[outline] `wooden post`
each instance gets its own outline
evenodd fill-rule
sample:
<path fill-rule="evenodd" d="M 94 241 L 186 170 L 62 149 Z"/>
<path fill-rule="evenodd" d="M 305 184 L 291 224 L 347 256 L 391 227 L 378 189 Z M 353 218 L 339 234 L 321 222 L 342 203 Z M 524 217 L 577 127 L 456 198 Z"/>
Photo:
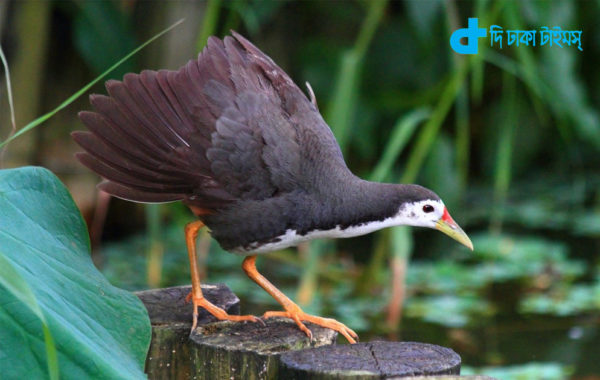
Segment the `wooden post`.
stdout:
<path fill-rule="evenodd" d="M 148 309 L 152 325 L 152 340 L 146 362 L 146 372 L 150 379 L 249 379 L 352 379 L 359 380 L 433 375 L 441 379 L 486 379 L 479 376 L 459 377 L 461 357 L 450 349 L 430 344 L 409 342 L 373 342 L 350 345 L 334 345 L 337 335 L 334 331 L 307 323 L 307 327 L 314 333 L 312 342 L 288 319 L 268 319 L 265 324 L 249 322 L 216 322 L 215 318 L 203 309 L 199 310 L 198 328 L 190 334 L 193 307 L 183 301 L 192 288 L 185 286 L 145 291 L 137 293 Z M 224 285 L 202 285 L 204 296 L 211 302 L 232 314 L 239 314 L 239 299 Z"/>
<path fill-rule="evenodd" d="M 189 342 L 189 338 L 192 322 L 192 304 L 185 302 L 185 297 L 191 292 L 191 286 L 180 286 L 169 288 L 141 291 L 136 293 L 145 305 L 148 311 L 152 326 L 152 340 L 146 360 L 146 372 L 150 379 L 189 379 L 194 371 L 194 366 L 191 362 L 192 350 Z M 239 314 L 239 299 L 223 284 L 215 285 L 202 285 L 202 291 L 207 299 L 231 314 Z M 199 309 L 198 324 L 204 324 L 215 322 L 215 318 L 203 309 Z"/>
<path fill-rule="evenodd" d="M 430 344 L 410 342 L 379 342 L 360 343 L 352 345 L 342 345 L 290 352 L 281 356 L 280 373 L 281 379 L 304 379 L 309 378 L 313 380 L 354 379 L 358 380 L 375 379 L 430 375 L 459 375 L 461 360 L 460 356 L 450 349 Z"/>
<path fill-rule="evenodd" d="M 192 290 L 190 286 L 178 287 L 137 292 L 138 296 L 144 303 L 149 312 L 152 325 L 152 340 L 146 362 L 146 372 L 151 379 L 277 379 L 278 358 L 281 353 L 286 351 L 334 344 L 337 336 L 334 331 L 310 324 L 306 324 L 313 334 L 313 342 L 309 341 L 305 334 L 299 330 L 293 322 L 281 319 L 266 320 L 265 324 L 248 322 L 236 323 L 226 322 L 216 322 L 215 318 L 203 309 L 199 310 L 198 328 L 190 335 L 192 316 L 192 306 L 184 302 L 186 295 Z M 225 310 L 230 314 L 239 314 L 239 299 L 223 284 L 216 285 L 202 285 L 203 294 L 209 301 Z"/>
<path fill-rule="evenodd" d="M 196 374 L 198 379 L 241 379 L 245 380 L 264 379 L 285 379 L 278 375 L 279 369 L 279 357 L 282 353 L 312 347 L 328 346 L 334 344 L 337 336 L 337 332 L 308 323 L 306 324 L 313 334 L 312 341 L 290 320 L 276 318 L 266 320 L 264 324 L 248 322 L 241 323 L 229 322 L 220 322 L 202 326 L 192 333 L 190 339 L 195 345 L 195 360 L 201 369 Z"/>

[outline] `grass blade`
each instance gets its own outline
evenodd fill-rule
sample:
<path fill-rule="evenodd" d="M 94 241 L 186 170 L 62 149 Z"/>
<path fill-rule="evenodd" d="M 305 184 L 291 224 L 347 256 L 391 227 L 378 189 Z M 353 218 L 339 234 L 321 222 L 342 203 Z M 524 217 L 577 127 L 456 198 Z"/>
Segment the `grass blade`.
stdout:
<path fill-rule="evenodd" d="M 42 324 L 47 360 L 49 378 L 53 380 L 59 379 L 59 370 L 57 352 L 53 337 L 49 329 L 48 324 L 32 290 L 25 280 L 14 268 L 10 261 L 0 252 L 0 284 L 17 299 L 27 306 L 40 320 Z"/>
<path fill-rule="evenodd" d="M 357 87 L 359 82 L 362 63 L 368 47 L 382 18 L 383 12 L 387 4 L 387 0 L 377 0 L 369 3 L 368 13 L 362 25 L 357 39 L 353 48 L 343 54 L 342 58 L 341 67 L 337 78 L 333 97 L 327 111 L 328 120 L 333 132 L 337 139 L 342 151 L 346 149 L 353 112 L 355 108 L 357 96 Z"/>
<path fill-rule="evenodd" d="M 64 101 L 57 107 L 53 110 L 37 118 L 29 123 L 3 142 L 0 143 L 0 147 L 4 146 L 20 136 L 41 124 L 69 105 L 75 100 L 85 93 L 94 85 L 119 66 L 149 44 L 168 32 L 183 22 L 183 18 L 146 41 L 113 65 L 70 97 Z"/>
<path fill-rule="evenodd" d="M 516 87 L 515 78 L 511 75 L 505 72 L 504 75 L 503 112 L 505 116 L 501 124 L 501 127 L 496 158 L 494 189 L 494 210 L 490 226 L 492 230 L 499 233 L 501 229 L 504 215 L 503 211 L 507 195 L 511 177 L 511 172 L 512 150 L 514 129 L 516 122 L 516 111 L 515 106 L 516 100 Z"/>
<path fill-rule="evenodd" d="M 217 22 L 219 18 L 221 0 L 209 0 L 206 5 L 205 11 L 205 15 L 203 20 L 201 32 L 198 38 L 196 43 L 197 51 L 201 51 L 204 47 L 206 43 L 208 38 L 215 33 L 217 26 Z"/>
<path fill-rule="evenodd" d="M 12 93 L 12 89 L 10 73 L 8 64 L 1 45 L 0 46 L 0 59 L 4 68 L 5 72 L 5 77 L 7 90 L 7 94 L 10 112 L 11 124 L 11 131 L 8 136 L 9 139 L 16 131 L 16 123 Z M 4 156 L 6 147 L 4 147 L 0 152 L 0 167 L 2 167 L 3 157 Z"/>
<path fill-rule="evenodd" d="M 427 108 L 420 108 L 410 112 L 399 119 L 394 127 L 388 143 L 385 148 L 381 158 L 377 164 L 370 178 L 371 181 L 381 182 L 385 180 L 389 177 L 392 168 L 397 158 L 402 152 L 406 145 L 413 135 L 417 126 L 431 115 L 431 111 Z"/>
<path fill-rule="evenodd" d="M 413 238 L 409 227 L 404 226 L 391 228 L 391 243 L 392 255 L 390 264 L 392 271 L 392 279 L 390 299 L 387 310 L 386 322 L 392 333 L 397 332 L 400 324 L 405 296 L 405 278 L 406 272 L 413 247 Z"/>
<path fill-rule="evenodd" d="M 405 172 L 400 182 L 405 183 L 414 182 L 425 159 L 436 137 L 439 130 L 458 94 L 464 83 L 465 78 L 470 66 L 470 60 L 466 59 L 453 74 L 446 86 L 435 108 L 431 117 L 421 130 L 414 148 L 409 158 Z"/>
<path fill-rule="evenodd" d="M 162 273 L 164 246 L 161 234 L 161 222 L 160 217 L 162 204 L 147 204 L 145 207 L 145 216 L 148 240 L 147 261 L 147 283 L 150 288 L 156 288 L 160 287 L 162 277 Z"/>
<path fill-rule="evenodd" d="M 303 243 L 302 245 L 298 246 L 299 253 L 303 256 L 308 256 L 304 258 L 304 269 L 300 278 L 297 294 L 297 302 L 302 306 L 306 306 L 310 304 L 318 287 L 317 282 L 318 282 L 319 262 L 321 257 L 325 254 L 328 243 L 321 240 L 315 240 L 317 241 Z"/>
<path fill-rule="evenodd" d="M 467 185 L 469 165 L 470 149 L 470 132 L 469 123 L 470 119 L 469 114 L 469 99 L 467 91 L 467 86 L 464 86 L 459 92 L 457 96 L 456 103 L 455 123 L 456 125 L 456 141 L 455 145 L 456 153 L 456 165 L 461 192 L 465 189 Z"/>

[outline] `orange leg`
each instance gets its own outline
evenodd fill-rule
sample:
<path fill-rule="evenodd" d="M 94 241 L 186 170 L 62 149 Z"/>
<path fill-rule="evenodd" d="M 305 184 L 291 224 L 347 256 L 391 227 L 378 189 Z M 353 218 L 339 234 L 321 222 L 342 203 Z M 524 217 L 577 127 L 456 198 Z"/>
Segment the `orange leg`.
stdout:
<path fill-rule="evenodd" d="M 264 314 L 262 318 L 279 317 L 284 317 L 292 319 L 307 336 L 312 340 L 312 333 L 301 321 L 307 321 L 336 331 L 343 335 L 351 343 L 355 343 L 358 338 L 357 334 L 352 330 L 343 324 L 333 319 L 315 316 L 304 313 L 301 308 L 286 296 L 279 290 L 268 280 L 258 272 L 255 265 L 256 255 L 249 256 L 244 259 L 242 267 L 245 272 L 249 277 L 266 291 L 284 307 L 285 311 L 269 311 Z"/>
<path fill-rule="evenodd" d="M 244 321 L 263 322 L 255 316 L 250 315 L 242 316 L 234 315 L 230 315 L 224 310 L 216 306 L 203 297 L 201 288 L 196 251 L 196 240 L 199 229 L 205 225 L 200 221 L 189 222 L 185 227 L 186 243 L 187 245 L 190 263 L 192 283 L 192 292 L 186 297 L 186 301 L 193 300 L 193 320 L 192 331 L 197 327 L 198 307 L 202 307 L 209 312 L 219 320 Z"/>

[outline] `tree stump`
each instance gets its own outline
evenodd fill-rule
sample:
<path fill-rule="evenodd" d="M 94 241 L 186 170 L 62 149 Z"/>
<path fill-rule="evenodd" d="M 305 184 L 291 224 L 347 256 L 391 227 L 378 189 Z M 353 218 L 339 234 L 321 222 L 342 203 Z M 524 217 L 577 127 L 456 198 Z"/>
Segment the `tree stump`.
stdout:
<path fill-rule="evenodd" d="M 269 319 L 264 324 L 248 322 L 237 323 L 227 322 L 216 322 L 215 318 L 203 309 L 199 308 L 198 328 L 190 335 L 192 316 L 192 305 L 183 301 L 192 288 L 190 286 L 177 287 L 144 291 L 136 293 L 148 310 L 152 325 L 152 339 L 146 362 L 146 373 L 150 379 L 277 379 L 278 359 L 281 353 L 290 350 L 334 344 L 337 336 L 334 331 L 310 324 L 306 324 L 313 334 L 313 342 L 309 341 L 305 334 L 297 328 L 293 322 L 283 319 Z M 202 286 L 203 295 L 212 303 L 224 309 L 230 314 L 239 314 L 239 299 L 223 284 Z"/>
<path fill-rule="evenodd" d="M 195 361 L 202 370 L 197 372 L 198 379 L 285 379 L 278 375 L 279 369 L 279 357 L 282 353 L 312 347 L 318 347 L 331 345 L 335 343 L 337 335 L 335 331 L 308 323 L 306 325 L 311 331 L 313 335 L 312 341 L 290 320 L 275 318 L 265 320 L 265 325 L 249 322 L 242 323 L 228 322 L 219 322 L 201 326 L 193 332 L 190 338 L 195 344 Z"/>
<path fill-rule="evenodd" d="M 431 375 L 459 375 L 461 360 L 460 356 L 450 349 L 430 344 L 410 342 L 370 342 L 351 345 L 342 345 L 290 352 L 283 354 L 280 359 L 280 369 L 279 373 L 282 379 L 304 379 L 309 378 L 313 380 L 347 379 L 351 378 L 359 380 Z"/>
<path fill-rule="evenodd" d="M 152 326 L 152 338 L 145 366 L 147 375 L 151 379 L 189 379 L 194 371 L 191 361 L 192 351 L 189 341 L 189 337 L 192 324 L 192 303 L 185 303 L 185 297 L 191 292 L 191 285 L 142 291 L 136 293 L 147 308 Z M 214 285 L 202 285 L 203 294 L 209 301 L 225 310 L 230 314 L 239 314 L 239 300 L 224 283 Z M 216 318 L 200 307 L 198 319 L 198 325 L 216 322 Z"/>
<path fill-rule="evenodd" d="M 302 379 L 377 379 L 416 376 L 447 375 L 438 378 L 451 380 L 459 377 L 461 359 L 455 352 L 447 348 L 429 344 L 408 342 L 374 342 L 335 346 L 336 332 L 309 323 L 305 324 L 313 332 L 313 342 L 290 320 L 277 318 L 266 320 L 265 324 L 249 322 L 236 323 L 227 321 L 217 322 L 215 318 L 203 309 L 199 310 L 198 328 L 190 334 L 192 318 L 192 305 L 183 301 L 192 288 L 185 286 L 140 292 L 136 293 L 148 309 L 152 325 L 152 340 L 146 362 L 146 372 L 150 379 Z M 239 299 L 224 285 L 202 285 L 203 293 L 208 300 L 231 314 L 239 314 Z M 485 379 L 477 376 L 466 379 Z"/>

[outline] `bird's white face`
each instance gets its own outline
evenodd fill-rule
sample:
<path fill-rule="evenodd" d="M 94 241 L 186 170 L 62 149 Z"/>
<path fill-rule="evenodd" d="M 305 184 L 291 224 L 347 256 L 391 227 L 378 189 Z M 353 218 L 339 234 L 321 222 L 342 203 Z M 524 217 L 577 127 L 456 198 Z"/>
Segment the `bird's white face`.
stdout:
<path fill-rule="evenodd" d="M 473 246 L 471 241 L 457 223 L 453 220 L 444 204 L 441 200 L 434 200 L 430 199 L 421 201 L 403 204 L 398 213 L 394 218 L 397 225 L 406 225 L 433 228 L 440 231 L 468 247 L 472 250 Z"/>
<path fill-rule="evenodd" d="M 437 222 L 444 216 L 445 204 L 440 200 L 425 200 L 411 203 L 405 203 L 399 211 L 397 216 L 403 219 L 407 225 L 422 227 L 436 228 Z"/>

